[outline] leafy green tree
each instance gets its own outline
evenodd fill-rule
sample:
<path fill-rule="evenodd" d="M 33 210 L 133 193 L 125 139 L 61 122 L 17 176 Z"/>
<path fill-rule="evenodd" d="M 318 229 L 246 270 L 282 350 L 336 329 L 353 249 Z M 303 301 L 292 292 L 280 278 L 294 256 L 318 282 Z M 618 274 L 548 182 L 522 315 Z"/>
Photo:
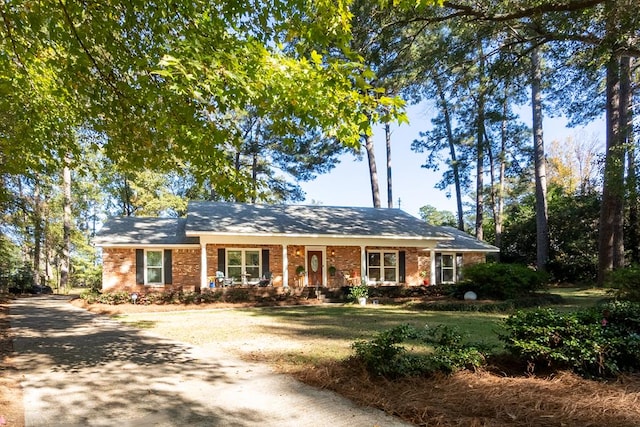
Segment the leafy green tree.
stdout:
<path fill-rule="evenodd" d="M 424 205 L 419 210 L 419 214 L 422 219 L 431 225 L 435 225 L 440 226 L 444 225 L 449 226 L 456 227 L 457 225 L 456 217 L 452 212 L 444 210 L 440 210 L 430 205 Z"/>

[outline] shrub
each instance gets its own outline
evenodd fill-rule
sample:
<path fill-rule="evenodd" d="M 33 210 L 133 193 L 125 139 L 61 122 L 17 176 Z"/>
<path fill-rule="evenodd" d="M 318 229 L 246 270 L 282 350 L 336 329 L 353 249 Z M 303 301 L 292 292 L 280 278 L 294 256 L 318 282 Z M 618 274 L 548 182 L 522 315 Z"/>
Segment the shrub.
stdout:
<path fill-rule="evenodd" d="M 461 298 L 466 291 L 473 290 L 477 294 L 479 298 L 492 299 L 515 299 L 526 295 L 536 291 L 544 289 L 547 279 L 545 274 L 517 264 L 489 263 L 481 263 L 464 268 L 463 273 L 464 280 L 460 285 L 455 287 L 455 296 Z"/>
<path fill-rule="evenodd" d="M 481 302 L 454 301 L 432 302 L 424 302 L 412 305 L 411 307 L 416 309 L 434 311 L 450 311 L 473 312 L 498 313 L 511 312 L 517 309 L 545 306 L 555 304 L 561 304 L 564 300 L 560 295 L 544 293 L 530 295 L 520 298 L 501 301 Z"/>
<path fill-rule="evenodd" d="M 523 359 L 533 366 L 540 364 L 557 369 L 570 369 L 584 376 L 608 376 L 615 375 L 623 371 L 632 371 L 640 368 L 640 304 L 615 302 L 577 312 L 561 313 L 551 309 L 540 309 L 527 312 L 519 312 L 504 320 L 505 333 L 500 335 L 500 339 L 505 342 L 506 350 Z"/>
<path fill-rule="evenodd" d="M 235 288 L 229 288 L 224 295 L 224 301 L 230 303 L 250 302 L 250 296 L 249 292 L 245 289 Z"/>
<path fill-rule="evenodd" d="M 99 303 L 112 305 L 116 305 L 131 302 L 131 297 L 128 292 L 124 291 L 101 293 L 94 290 L 87 290 L 82 293 L 81 296 L 86 301 L 89 303 Z"/>
<path fill-rule="evenodd" d="M 640 302 L 640 266 L 634 265 L 627 268 L 614 270 L 607 275 L 604 285 L 615 290 L 615 296 L 618 298 L 633 301 Z"/>
<path fill-rule="evenodd" d="M 207 303 L 218 302 L 222 300 L 223 294 L 223 290 L 207 291 L 209 290 L 202 292 L 199 297 L 199 301 L 203 303 Z"/>
<path fill-rule="evenodd" d="M 468 368 L 476 368 L 483 365 L 485 361 L 485 356 L 480 346 L 463 344 L 462 337 L 456 328 L 452 328 L 442 325 L 432 328 L 418 329 L 410 325 L 403 324 L 377 334 L 372 340 L 355 342 L 352 346 L 355 351 L 355 358 L 363 363 L 369 372 L 389 378 L 396 378 L 410 376 L 421 376 L 439 372 L 449 373 Z M 413 353 L 408 351 L 402 344 L 408 340 L 416 340 L 424 344 L 431 345 L 435 348 L 433 353 L 427 354 Z"/>
<path fill-rule="evenodd" d="M 86 290 L 85 290 L 80 293 L 80 298 L 86 301 L 87 303 L 92 304 L 97 302 L 100 297 L 101 293 L 97 289 L 91 288 Z"/>

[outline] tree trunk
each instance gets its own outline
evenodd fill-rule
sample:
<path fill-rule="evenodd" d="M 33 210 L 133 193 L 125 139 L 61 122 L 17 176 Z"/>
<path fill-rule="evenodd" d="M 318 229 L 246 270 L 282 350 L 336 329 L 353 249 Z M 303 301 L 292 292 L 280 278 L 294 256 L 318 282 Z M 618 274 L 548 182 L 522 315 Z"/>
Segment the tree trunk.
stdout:
<path fill-rule="evenodd" d="M 476 208 L 475 231 L 475 237 L 481 241 L 483 238 L 483 229 L 484 199 L 483 195 L 484 187 L 484 155 L 485 143 L 484 139 L 485 133 L 485 90 L 484 86 L 485 72 L 485 62 L 482 44 L 482 40 L 478 40 L 479 70 L 479 91 L 477 105 L 477 122 L 476 127 L 477 143 L 476 148 L 477 152 L 476 167 L 477 172 L 476 181 Z"/>
<path fill-rule="evenodd" d="M 71 181 L 70 160 L 69 156 L 65 156 L 64 160 L 63 177 L 63 241 L 62 256 L 60 268 L 60 289 L 66 289 L 69 283 L 70 262 L 71 240 Z"/>
<path fill-rule="evenodd" d="M 393 202 L 392 179 L 392 174 L 391 151 L 391 132 L 390 125 L 387 121 L 385 124 L 385 133 L 387 164 L 387 190 L 388 208 L 393 208 Z"/>
<path fill-rule="evenodd" d="M 38 176 L 34 180 L 33 209 L 34 242 L 33 251 L 33 285 L 37 287 L 40 283 L 41 268 L 42 236 L 43 232 L 42 225 L 42 215 L 41 211 L 42 207 L 40 190 L 40 186 L 38 182 Z"/>
<path fill-rule="evenodd" d="M 372 135 L 365 135 L 365 148 L 367 153 L 370 175 L 371 187 L 373 203 L 373 207 L 377 208 L 381 208 L 381 202 L 380 197 L 376 163 L 375 159 L 374 146 Z"/>
<path fill-rule="evenodd" d="M 252 154 L 252 181 L 251 204 L 255 204 L 257 199 L 258 177 L 258 154 L 255 150 Z"/>
<path fill-rule="evenodd" d="M 476 184 L 476 208 L 475 231 L 475 237 L 481 241 L 483 238 L 483 223 L 484 199 L 483 195 L 484 187 L 484 150 L 485 146 L 484 139 L 484 97 L 481 93 L 478 104 L 477 131 L 477 163 L 476 167 L 477 171 Z"/>
<path fill-rule="evenodd" d="M 632 58 L 626 56 L 621 59 L 620 111 L 621 133 L 621 139 L 626 149 L 627 155 L 627 185 L 629 209 L 628 239 L 631 255 L 631 262 L 634 264 L 640 264 L 640 231 L 638 228 L 638 189 L 635 154 L 635 150 L 633 138 L 633 119 L 631 79 L 631 74 Z"/>
<path fill-rule="evenodd" d="M 504 215 L 504 194 L 505 186 L 506 164 L 506 148 L 508 136 L 507 131 L 507 126 L 508 106 L 506 90 L 505 91 L 505 98 L 504 98 L 501 128 L 501 145 L 499 155 L 499 163 L 500 167 L 499 172 L 499 182 L 497 192 L 497 204 L 495 220 L 495 245 L 499 248 L 501 248 L 502 242 L 502 235 Z M 500 252 L 497 255 L 498 262 L 500 259 Z"/>
<path fill-rule="evenodd" d="M 546 271 L 549 255 L 549 241 L 547 195 L 546 170 L 543 131 L 542 99 L 541 88 L 542 74 L 538 48 L 533 48 L 531 56 L 531 79 L 532 101 L 532 116 L 535 172 L 536 204 L 536 227 L 537 259 L 537 268 L 542 271 Z"/>
<path fill-rule="evenodd" d="M 450 113 L 442 86 L 440 80 L 436 78 L 436 82 L 440 104 L 440 107 L 444 115 L 447 138 L 450 153 L 451 165 L 454 177 L 454 183 L 456 196 L 457 210 L 457 225 L 459 230 L 464 231 L 461 187 L 460 178 L 459 164 L 457 160 Z"/>
<path fill-rule="evenodd" d="M 619 60 L 613 55 L 607 64 L 606 77 L 606 121 L 607 125 L 606 142 L 606 150 L 602 200 L 600 216 L 599 255 L 598 284 L 603 284 L 607 273 L 621 265 L 624 246 L 621 240 L 623 236 L 621 228 L 623 202 L 624 148 L 620 143 L 620 77 Z"/>

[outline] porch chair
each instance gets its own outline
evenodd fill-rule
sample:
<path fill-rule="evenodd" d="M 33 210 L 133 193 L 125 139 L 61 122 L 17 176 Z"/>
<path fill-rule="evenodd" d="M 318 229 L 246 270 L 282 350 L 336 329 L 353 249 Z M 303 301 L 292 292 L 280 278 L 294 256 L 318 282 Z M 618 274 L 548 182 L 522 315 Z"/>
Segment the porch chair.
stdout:
<path fill-rule="evenodd" d="M 226 287 L 226 286 L 230 286 L 233 284 L 233 280 L 234 279 L 225 277 L 224 272 L 220 271 L 216 271 L 216 280 L 217 286 Z"/>
<path fill-rule="evenodd" d="M 259 287 L 265 287 L 272 286 L 272 273 L 270 272 L 266 272 L 260 280 L 258 284 Z"/>

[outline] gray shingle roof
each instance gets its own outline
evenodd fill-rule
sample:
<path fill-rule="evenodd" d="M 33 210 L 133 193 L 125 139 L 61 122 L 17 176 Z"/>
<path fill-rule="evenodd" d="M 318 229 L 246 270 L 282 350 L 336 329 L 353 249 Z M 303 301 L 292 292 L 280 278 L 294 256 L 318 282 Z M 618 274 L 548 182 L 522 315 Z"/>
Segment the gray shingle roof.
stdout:
<path fill-rule="evenodd" d="M 93 241 L 97 246 L 119 245 L 126 246 L 199 244 L 198 235 L 212 234 L 229 235 L 298 236 L 315 236 L 431 240 L 438 240 L 436 250 L 458 251 L 498 252 L 497 248 L 452 227 L 433 226 L 398 209 L 354 207 L 331 207 L 319 205 L 254 205 L 235 203 L 201 202 L 190 202 L 187 218 L 148 218 L 126 217 L 108 219 Z"/>
<path fill-rule="evenodd" d="M 465 232 L 461 231 L 456 228 L 448 226 L 440 227 L 443 231 L 455 238 L 453 240 L 443 241 L 439 242 L 436 247 L 437 250 L 459 250 L 483 252 L 499 252 L 499 248 L 477 239 Z"/>
<path fill-rule="evenodd" d="M 451 238 L 437 227 L 431 226 L 399 209 L 352 207 L 331 207 L 319 205 L 254 205 L 234 203 L 200 202 L 190 202 L 188 207 L 187 226 L 186 230 L 189 235 L 205 233 L 296 235 L 352 236 L 365 237 L 387 237 L 428 239 L 444 239 Z"/>
<path fill-rule="evenodd" d="M 152 218 L 130 217 L 121 217 L 108 219 L 94 239 L 94 243 L 99 246 L 104 245 L 165 245 L 198 244 L 200 240 L 196 237 L 187 237 L 185 231 L 186 219 L 182 218 Z"/>

